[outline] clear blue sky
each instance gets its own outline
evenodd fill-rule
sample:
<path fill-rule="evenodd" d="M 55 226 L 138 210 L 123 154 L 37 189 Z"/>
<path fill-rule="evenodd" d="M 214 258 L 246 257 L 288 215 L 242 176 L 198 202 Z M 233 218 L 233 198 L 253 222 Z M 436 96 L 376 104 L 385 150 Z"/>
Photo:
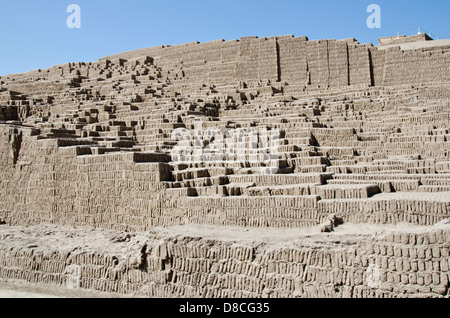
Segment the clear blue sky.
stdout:
<path fill-rule="evenodd" d="M 1 32 L 0 57 L 0 75 L 23 72 L 69 62 L 90 62 L 107 55 L 157 45 L 172 45 L 195 41 L 204 42 L 219 39 L 231 40 L 254 35 L 259 37 L 292 34 L 296 36 L 308 36 L 310 40 L 319 39 L 340 39 L 354 37 L 362 43 L 377 43 L 377 37 L 401 34 L 410 35 L 417 34 L 419 26 L 424 30 L 439 38 L 450 38 L 450 0 L 444 0 L 314 0 L 183 0 L 41 0 L 0 0 L 0 28 Z M 366 11 L 367 6 L 373 3 L 381 6 L 381 29 L 369 29 L 365 23 L 369 15 Z M 69 15 L 66 11 L 67 6 L 72 3 L 81 6 L 81 29 L 70 29 L 65 25 Z"/>

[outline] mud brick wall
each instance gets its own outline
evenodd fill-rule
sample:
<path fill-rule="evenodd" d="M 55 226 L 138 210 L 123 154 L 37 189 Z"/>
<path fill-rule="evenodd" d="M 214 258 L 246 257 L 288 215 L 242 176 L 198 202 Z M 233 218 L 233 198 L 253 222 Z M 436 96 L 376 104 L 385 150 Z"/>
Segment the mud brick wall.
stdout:
<path fill-rule="evenodd" d="M 2 171 L 5 175 L 2 176 L 2 183 L 0 201 L 0 210 L 2 215 L 9 217 L 11 223 L 15 223 L 20 221 L 27 222 L 39 221 L 49 216 L 52 212 L 52 203 L 54 200 L 55 191 L 59 191 L 55 188 L 54 170 L 49 161 L 45 161 L 55 152 L 47 147 L 46 143 L 56 143 L 56 141 L 38 141 L 32 136 L 32 131 L 26 129 L 2 127 L 2 148 L 7 148 L 2 150 Z M 14 137 L 19 135 L 22 137 L 14 142 Z M 20 162 L 16 162 L 19 154 L 21 158 Z M 61 160 L 54 156 L 53 160 Z"/>
<path fill-rule="evenodd" d="M 157 233 L 144 242 L 131 238 L 132 245 L 125 254 L 121 244 L 106 251 L 102 250 L 67 248 L 61 245 L 44 250 L 40 247 L 23 245 L 9 248 L 5 241 L 0 242 L 0 279 L 13 279 L 73 289 L 84 289 L 147 297 L 238 297 L 314 297 L 347 298 L 436 297 L 449 296 L 449 253 L 450 231 L 446 228 L 436 228 L 425 232 L 415 231 L 411 233 L 399 231 L 375 236 L 361 235 L 356 239 L 347 239 L 336 237 L 331 242 L 314 236 L 315 246 L 303 238 L 290 242 L 283 247 L 274 243 L 242 243 L 217 239 L 204 239 L 197 237 L 161 237 Z M 96 244 L 111 244 L 110 240 L 97 238 Z M 67 237 L 67 247 L 73 245 Z M 50 240 L 53 235 L 47 231 Z"/>
<path fill-rule="evenodd" d="M 364 223 L 375 224 L 392 224 L 407 223 L 423 225 L 433 225 L 446 219 L 450 211 L 450 202 L 436 202 L 418 199 L 343 199 L 321 200 L 318 196 L 308 196 L 286 197 L 281 196 L 269 197 L 248 197 L 208 198 L 182 197 L 170 207 L 165 207 L 166 216 L 173 216 L 173 219 L 163 225 L 170 225 L 171 221 L 177 224 L 184 224 L 183 219 L 188 223 L 235 226 L 290 228 L 298 228 L 315 226 L 326 220 L 329 214 L 335 214 L 342 218 L 345 223 L 360 224 Z"/>
<path fill-rule="evenodd" d="M 241 41 L 226 41 L 220 40 L 200 44 L 196 42 L 170 47 L 164 49 L 164 56 L 157 62 L 163 65 L 168 64 L 176 64 L 182 67 L 185 72 L 187 78 L 192 81 L 197 81 L 203 83 L 226 83 L 244 80 L 265 79 L 278 80 L 278 64 L 276 38 L 262 38 L 250 37 L 248 38 L 242 38 Z"/>
<path fill-rule="evenodd" d="M 192 81 L 215 82 L 224 82 L 235 77 L 235 63 L 238 58 L 239 52 L 239 42 L 235 41 L 227 41 L 219 40 L 200 44 L 197 42 L 172 47 L 165 50 L 164 59 L 161 61 L 163 65 L 168 62 L 175 63 L 183 68 L 187 77 Z"/>
<path fill-rule="evenodd" d="M 308 41 L 307 44 L 307 51 L 308 67 L 309 85 L 319 88 L 324 88 L 328 87 L 329 81 L 328 49 L 328 41 L 324 40 Z"/>
<path fill-rule="evenodd" d="M 190 222 L 201 224 L 208 224 L 232 226 L 269 227 L 287 227 L 285 228 L 314 226 L 318 224 L 318 198 L 315 196 L 302 196 L 298 197 L 253 197 L 209 198 L 205 197 L 199 198 L 184 198 L 180 201 L 179 206 L 185 213 Z"/>
<path fill-rule="evenodd" d="M 384 50 L 379 50 L 371 49 L 373 68 L 374 66 L 374 84 L 384 86 L 403 84 L 427 83 L 440 82 L 447 82 L 450 78 L 449 70 L 450 64 L 449 60 L 450 50 L 447 48 L 432 48 L 416 50 L 410 50 L 402 51 L 398 46 Z"/>
<path fill-rule="evenodd" d="M 135 163 L 135 153 L 121 154 L 94 156 L 82 156 L 77 158 L 77 181 L 76 196 L 74 210 L 75 218 L 73 224 L 95 224 L 105 228 L 143 230 L 152 226 L 152 213 L 157 211 L 156 193 L 162 189 L 160 177 L 164 175 L 165 169 L 164 165 L 160 163 Z"/>
<path fill-rule="evenodd" d="M 403 51 L 398 47 L 384 49 L 366 44 L 360 44 L 355 40 L 319 40 L 309 41 L 307 37 L 295 37 L 291 35 L 265 38 L 248 37 L 230 41 L 219 40 L 205 43 L 194 42 L 175 46 L 163 46 L 138 50 L 103 58 L 99 61 L 135 58 L 145 56 L 150 56 L 156 59 L 160 65 L 183 68 L 191 85 L 193 80 L 199 83 L 236 83 L 243 80 L 256 81 L 262 80 L 287 81 L 291 85 L 308 86 L 312 88 L 336 88 L 350 86 L 384 86 L 404 84 L 431 83 L 448 81 L 450 77 L 448 56 L 450 52 L 449 48 L 433 48 Z M 418 40 L 415 36 L 406 38 L 402 42 L 414 42 Z"/>
<path fill-rule="evenodd" d="M 387 55 L 385 50 L 379 50 L 373 47 L 369 49 L 371 59 L 373 84 L 376 85 L 380 85 L 380 86 L 384 83 L 385 77 L 385 68 Z"/>
<path fill-rule="evenodd" d="M 0 133 L 1 149 L 2 178 L 0 192 L 0 217 L 7 220 L 9 225 L 29 225 L 42 223 L 76 225 L 86 225 L 123 230 L 130 229 L 137 231 L 146 229 L 155 225 L 162 214 L 159 193 L 163 188 L 162 182 L 170 177 L 170 169 L 166 164 L 152 161 L 163 161 L 156 155 L 133 153 L 124 153 L 96 156 L 85 156 L 90 152 L 89 148 L 77 147 L 58 147 L 62 140 L 37 139 L 29 129 L 7 129 L 3 127 Z M 18 156 L 20 150 L 20 159 L 16 162 Z"/>
<path fill-rule="evenodd" d="M 155 226 L 169 226 L 193 223 L 203 224 L 260 227 L 306 227 L 319 225 L 330 213 L 337 213 L 348 223 L 396 224 L 402 222 L 425 225 L 433 225 L 449 216 L 450 206 L 449 200 L 431 201 L 410 198 L 398 199 L 381 198 L 376 199 L 320 200 L 318 196 L 228 197 L 202 197 L 174 196 L 165 189 L 164 181 L 172 179 L 171 168 L 155 154 L 124 153 L 95 156 L 89 155 L 90 149 L 86 147 L 61 147 L 62 140 L 37 139 L 32 130 L 23 128 L 3 128 L 1 132 L 2 144 L 1 161 L 3 174 L 0 191 L 0 216 L 11 225 L 28 225 L 44 223 L 52 223 L 70 225 L 85 225 L 118 230 L 143 231 Z M 258 183 L 268 185 L 322 184 L 331 174 L 316 174 L 259 176 Z M 244 184 L 254 179 L 238 175 L 229 177 L 231 183 Z M 355 172 L 349 176 L 357 181 L 359 175 Z M 395 189 L 409 189 L 396 184 L 393 179 Z M 427 185 L 427 179 L 425 175 L 421 179 L 422 184 Z M 360 175 L 363 181 L 371 183 L 364 175 Z M 391 182 L 392 176 L 386 176 L 386 181 Z M 310 193 L 320 195 L 320 190 Z"/>
<path fill-rule="evenodd" d="M 280 79 L 281 81 L 292 82 L 297 84 L 306 86 L 309 80 L 307 77 L 308 68 L 306 51 L 307 39 L 306 37 L 301 37 L 286 36 L 282 37 L 278 37 L 277 41 L 279 58 L 279 70 L 281 78 Z"/>
<path fill-rule="evenodd" d="M 15 195 L 14 189 L 9 188 L 10 181 L 13 177 L 15 171 L 14 167 L 14 163 L 15 151 L 17 154 L 17 147 L 14 147 L 13 142 L 15 134 L 13 128 L 1 126 L 0 129 L 0 169 L 1 173 L 0 186 L 0 213 L 4 218 L 8 212 L 7 207 L 8 209 L 7 202 L 11 202 L 12 198 L 11 199 L 10 195 Z"/>
<path fill-rule="evenodd" d="M 326 219 L 329 214 L 336 214 L 342 218 L 344 222 L 356 224 L 366 223 L 373 224 L 392 224 L 407 223 L 423 225 L 433 225 L 448 218 L 450 210 L 450 204 L 449 200 L 441 201 L 432 201 L 418 198 L 414 199 L 409 198 L 399 199 L 389 198 L 367 199 L 367 193 L 360 199 L 325 199 L 322 188 L 318 188 L 313 191 L 322 196 L 322 200 L 316 195 L 308 196 L 286 197 L 281 196 L 269 197 L 230 197 L 222 198 L 214 197 L 210 198 L 204 197 L 182 197 L 178 199 L 168 199 L 163 203 L 165 219 L 160 224 L 165 226 L 192 223 L 201 224 L 256 227 L 279 227 L 283 228 L 316 226 Z M 357 191 L 368 191 L 364 187 Z M 401 187 L 392 181 L 397 189 Z"/>
<path fill-rule="evenodd" d="M 350 85 L 350 81 L 349 77 L 350 73 L 350 62 L 348 52 L 348 43 L 341 41 L 328 41 L 329 79 L 329 85 L 334 88 L 345 87 Z"/>
<path fill-rule="evenodd" d="M 367 199 L 353 199 L 351 200 L 322 200 L 318 202 L 318 207 L 319 215 L 323 216 L 334 213 L 339 215 L 346 222 L 357 224 L 360 223 L 383 224 L 388 224 L 409 223 L 423 225 L 433 225 L 447 218 L 450 211 L 450 202 L 435 202 L 417 199 L 407 199 L 403 200 L 397 199 L 379 199 L 375 200 Z"/>
<path fill-rule="evenodd" d="M 7 126 L 0 126 L 0 140 L 1 144 L 0 163 L 1 171 L 7 175 L 13 171 L 12 167 L 15 163 L 20 153 L 20 150 L 22 146 L 22 139 L 23 134 L 22 130 L 13 126 L 5 127 Z M 28 130 L 28 134 L 30 134 L 32 130 Z"/>
<path fill-rule="evenodd" d="M 277 46 L 276 37 L 268 38 L 262 38 L 260 39 L 251 37 L 249 38 L 242 38 L 240 42 L 239 50 L 239 59 L 236 66 L 236 77 L 238 80 L 261 79 L 261 80 L 270 79 L 278 81 L 278 67 Z"/>
<path fill-rule="evenodd" d="M 20 150 L 21 154 L 20 161 L 8 168 L 13 170 L 9 179 L 3 179 L 2 195 L 0 199 L 0 210 L 11 224 L 34 224 L 42 222 L 52 223 L 62 221 L 71 214 L 76 187 L 76 155 L 69 153 L 64 149 L 57 149 L 57 140 L 38 140 L 34 137 L 27 136 L 24 132 Z"/>
<path fill-rule="evenodd" d="M 370 70 L 370 61 L 368 48 L 364 46 L 356 45 L 349 45 L 348 49 L 349 63 L 349 81 L 350 85 L 358 85 L 371 86 L 372 82 Z"/>

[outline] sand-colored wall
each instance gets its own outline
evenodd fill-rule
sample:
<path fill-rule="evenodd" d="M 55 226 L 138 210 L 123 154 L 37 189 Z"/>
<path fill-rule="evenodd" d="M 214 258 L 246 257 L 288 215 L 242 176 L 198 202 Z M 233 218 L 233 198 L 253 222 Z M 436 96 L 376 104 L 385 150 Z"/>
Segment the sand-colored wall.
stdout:
<path fill-rule="evenodd" d="M 12 131 L 3 131 L 1 145 L 5 148 L 1 153 L 4 165 L 0 193 L 0 214 L 3 219 L 7 219 L 9 225 L 30 225 L 44 223 L 50 224 L 89 225 L 120 230 L 131 229 L 135 231 L 145 230 L 158 223 L 161 218 L 165 218 L 161 210 L 157 194 L 163 187 L 160 181 L 167 177 L 168 167 L 164 163 L 141 162 L 140 153 L 125 153 L 97 156 L 83 156 L 87 150 L 82 147 L 58 147 L 59 140 L 39 140 L 22 132 L 22 139 L 18 163 L 13 164 L 13 156 L 12 143 L 7 141 L 14 136 Z M 151 161 L 151 158 L 143 158 Z"/>
<path fill-rule="evenodd" d="M 285 36 L 265 38 L 249 37 L 231 41 L 220 40 L 204 43 L 193 42 L 181 45 L 151 48 L 128 52 L 107 57 L 100 60 L 123 58 L 127 59 L 147 55 L 155 57 L 161 65 L 182 66 L 190 80 L 195 79 L 202 83 L 234 83 L 240 81 L 252 81 L 265 80 L 289 82 L 290 85 L 297 85 L 315 88 L 338 88 L 351 85 L 374 86 L 383 86 L 407 84 L 443 82 L 450 80 L 449 47 L 435 47 L 403 51 L 398 46 L 393 48 L 373 47 L 367 44 L 360 44 L 355 40 L 318 40 L 310 41 L 305 37 L 290 36 Z M 412 42 L 417 41 L 416 37 L 406 37 L 405 41 Z"/>
<path fill-rule="evenodd" d="M 156 226 L 172 226 L 192 223 L 216 225 L 289 228 L 294 227 L 309 227 L 319 225 L 330 213 L 336 213 L 349 223 L 396 224 L 402 222 L 424 225 L 433 225 L 447 218 L 450 212 L 450 201 L 440 199 L 429 201 L 422 196 L 401 198 L 393 197 L 368 198 L 367 189 L 363 188 L 357 194 L 358 189 L 351 189 L 352 193 L 337 189 L 317 190 L 311 195 L 304 193 L 299 196 L 270 196 L 190 197 L 182 193 L 184 189 L 165 190 L 164 182 L 172 179 L 171 167 L 158 154 L 119 153 L 100 155 L 89 155 L 90 149 L 81 147 L 63 147 L 64 140 L 48 139 L 39 140 L 27 129 L 2 127 L 2 161 L 4 174 L 0 191 L 0 216 L 11 225 L 30 225 L 44 223 L 72 225 L 85 225 L 118 230 L 144 231 Z M 321 184 L 330 174 L 305 174 L 300 176 L 278 175 L 260 176 L 259 184 Z M 247 183 L 248 176 L 234 176 L 233 182 Z M 408 185 L 406 181 L 399 180 L 398 190 L 409 190 L 400 187 Z M 20 147 L 14 144 L 19 140 L 20 135 Z M 345 199 L 349 194 L 352 199 Z"/>
<path fill-rule="evenodd" d="M 68 235 L 60 244 L 44 250 L 42 246 L 29 246 L 26 241 L 18 242 L 11 248 L 6 241 L 0 243 L 0 278 L 11 279 L 56 286 L 148 297 L 322 297 L 388 298 L 393 297 L 435 297 L 448 296 L 449 272 L 449 249 L 450 232 L 445 228 L 437 228 L 421 232 L 405 232 L 399 231 L 373 236 L 361 235 L 354 239 L 334 237 L 332 242 L 325 239 L 312 245 L 304 238 L 283 247 L 270 243 L 245 243 L 181 236 L 165 237 L 155 234 L 149 239 L 142 241 L 140 236 L 131 239 L 131 243 L 122 240 L 114 244 L 105 236 L 100 236 L 94 232 L 77 238 Z M 87 244 L 84 248 L 71 249 L 72 241 L 82 238 Z M 55 233 L 55 229 L 46 233 L 51 240 Z M 124 244 L 133 244 L 125 252 Z M 89 247 L 96 244 L 106 248 Z"/>

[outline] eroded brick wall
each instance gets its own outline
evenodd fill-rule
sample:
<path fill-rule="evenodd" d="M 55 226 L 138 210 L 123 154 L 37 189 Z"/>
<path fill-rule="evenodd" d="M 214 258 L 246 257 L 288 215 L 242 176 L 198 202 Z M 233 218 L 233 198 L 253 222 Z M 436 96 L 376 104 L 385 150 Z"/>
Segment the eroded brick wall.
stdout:
<path fill-rule="evenodd" d="M 100 60 L 123 58 L 127 59 L 148 55 L 156 58 L 159 64 L 173 67 L 182 65 L 190 81 L 215 84 L 220 83 L 234 83 L 240 81 L 254 81 L 265 80 L 289 82 L 290 85 L 297 85 L 314 89 L 337 88 L 353 85 L 362 86 L 382 86 L 423 83 L 437 83 L 450 81 L 449 47 L 444 47 L 402 51 L 399 47 L 382 50 L 369 44 L 360 44 L 355 40 L 320 40 L 308 41 L 307 37 L 295 37 L 290 35 L 286 36 L 264 38 L 250 37 L 229 41 L 220 40 L 204 43 L 195 42 L 181 45 L 148 48 L 107 57 Z M 411 42 L 419 40 L 413 36 L 402 41 Z"/>
<path fill-rule="evenodd" d="M 37 246 L 17 245 L 13 248 L 0 248 L 0 277 L 4 279 L 15 279 L 54 286 L 85 289 L 147 297 L 344 297 L 434 297 L 449 296 L 449 253 L 450 231 L 446 229 L 431 229 L 426 232 L 396 232 L 375 236 L 360 235 L 357 239 L 347 239 L 337 236 L 332 241 L 315 237 L 315 242 L 300 239 L 284 247 L 266 243 L 241 243 L 185 237 L 165 238 L 155 235 L 144 243 L 138 244 L 125 255 L 120 252 L 106 252 L 78 249 L 66 251 L 63 244 L 44 251 Z"/>
<path fill-rule="evenodd" d="M 164 182 L 172 179 L 171 166 L 158 161 L 158 155 L 153 154 L 155 163 L 152 158 L 139 158 L 151 154 L 127 153 L 117 153 L 101 155 L 84 155 L 88 148 L 80 147 L 61 147 L 65 140 L 49 139 L 37 139 L 30 130 L 4 127 L 3 131 L 2 154 L 3 173 L 0 201 L 0 215 L 9 225 L 33 225 L 43 223 L 74 225 L 85 225 L 118 230 L 144 231 L 156 226 L 186 225 L 190 223 L 216 225 L 262 227 L 309 227 L 318 225 L 332 213 L 339 215 L 347 223 L 395 224 L 403 222 L 422 225 L 433 225 L 447 218 L 450 212 L 450 202 L 441 195 L 428 199 L 423 196 L 401 198 L 393 196 L 370 198 L 370 187 L 342 189 L 336 186 L 298 189 L 298 193 L 281 192 L 277 195 L 248 196 L 212 197 L 191 197 L 183 193 L 184 188 L 167 190 Z M 330 178 L 330 174 L 303 174 L 299 175 L 264 175 L 254 179 L 263 184 L 319 184 Z M 379 184 L 380 189 L 392 188 L 398 191 L 417 190 L 418 181 L 388 180 Z M 246 184 L 254 176 L 236 175 L 228 177 L 234 184 Z M 21 140 L 19 153 L 12 147 L 19 134 Z M 421 182 L 426 184 L 426 174 Z"/>

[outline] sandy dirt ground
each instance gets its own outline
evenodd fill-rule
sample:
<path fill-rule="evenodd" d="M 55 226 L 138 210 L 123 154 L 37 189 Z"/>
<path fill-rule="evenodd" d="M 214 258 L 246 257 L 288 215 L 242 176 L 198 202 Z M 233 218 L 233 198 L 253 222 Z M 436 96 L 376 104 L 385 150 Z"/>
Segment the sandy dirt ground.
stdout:
<path fill-rule="evenodd" d="M 119 296 L 113 294 L 95 291 L 79 289 L 77 290 L 70 290 L 66 288 L 35 284 L 22 281 L 0 279 L 0 299 L 36 299 L 73 298 L 119 298 Z M 121 299 L 126 296 L 120 295 Z"/>
<path fill-rule="evenodd" d="M 51 295 L 43 293 L 37 293 L 22 291 L 6 289 L 0 289 L 0 298 L 4 299 L 7 298 L 9 299 L 14 298 L 14 299 L 18 298 L 22 299 L 23 298 L 28 298 L 26 299 L 33 298 L 63 298 L 53 295 Z"/>

